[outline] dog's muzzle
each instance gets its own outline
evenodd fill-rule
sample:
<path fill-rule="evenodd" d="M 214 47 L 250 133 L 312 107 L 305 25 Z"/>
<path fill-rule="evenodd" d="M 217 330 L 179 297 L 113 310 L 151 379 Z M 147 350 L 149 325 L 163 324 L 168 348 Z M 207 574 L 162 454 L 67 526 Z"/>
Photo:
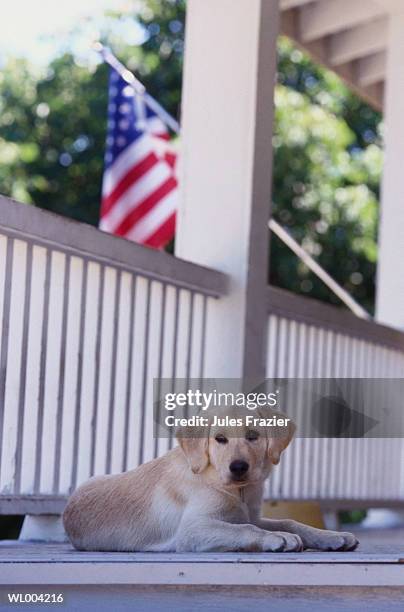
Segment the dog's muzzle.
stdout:
<path fill-rule="evenodd" d="M 236 461 L 232 461 L 229 467 L 232 477 L 232 479 L 238 481 L 243 480 L 243 479 L 248 471 L 249 467 L 249 465 L 246 461 L 242 460 L 234 460 Z"/>

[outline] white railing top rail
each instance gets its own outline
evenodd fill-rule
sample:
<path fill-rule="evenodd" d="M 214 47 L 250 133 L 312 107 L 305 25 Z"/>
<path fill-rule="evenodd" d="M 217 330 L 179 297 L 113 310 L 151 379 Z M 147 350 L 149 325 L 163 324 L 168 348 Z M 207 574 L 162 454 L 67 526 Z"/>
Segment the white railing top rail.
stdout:
<path fill-rule="evenodd" d="M 285 244 L 342 302 L 359 318 L 368 319 L 372 318 L 367 311 L 354 300 L 351 295 L 332 278 L 318 263 L 278 222 L 271 218 L 268 224 L 270 230 Z"/>
<path fill-rule="evenodd" d="M 33 206 L 22 204 L 4 196 L 0 196 L 0 232 L 5 235 L 26 240 L 65 252 L 135 273 L 145 277 L 210 296 L 218 297 L 227 293 L 227 276 L 221 272 L 182 260 L 162 251 L 158 251 L 103 232 L 92 226 L 69 219 Z"/>
<path fill-rule="evenodd" d="M 399 351 L 404 352 L 404 332 L 378 323 L 372 320 L 361 319 L 344 308 L 325 303 L 309 297 L 298 295 L 286 290 L 270 286 L 267 293 L 267 308 L 269 313 L 294 321 L 302 322 L 317 328 L 330 329 L 338 333 L 355 337 L 368 342 L 388 347 Z"/>

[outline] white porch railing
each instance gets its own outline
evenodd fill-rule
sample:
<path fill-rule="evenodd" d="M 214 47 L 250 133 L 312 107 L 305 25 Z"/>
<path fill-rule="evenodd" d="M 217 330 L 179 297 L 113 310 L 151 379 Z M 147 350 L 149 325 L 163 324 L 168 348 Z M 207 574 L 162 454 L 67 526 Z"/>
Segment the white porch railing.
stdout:
<path fill-rule="evenodd" d="M 296 378 L 404 378 L 404 334 L 390 328 L 358 318 L 347 311 L 270 287 L 268 294 L 269 326 L 268 330 L 267 377 Z M 334 439 L 311 439 L 297 438 L 285 453 L 280 464 L 274 471 L 268 485 L 268 497 L 278 499 L 311 499 L 333 501 L 339 506 L 370 505 L 392 505 L 404 500 L 404 441 L 400 438 Z"/>
<path fill-rule="evenodd" d="M 33 499 L 38 501 L 37 507 L 48 512 L 59 510 L 64 496 L 91 475 L 127 470 L 167 450 L 172 440 L 153 440 L 152 390 L 154 377 L 183 378 L 203 376 L 205 331 L 207 323 L 209 301 L 224 292 L 226 283 L 224 275 L 111 236 L 92 228 L 1 198 L 0 205 L 0 396 L 0 511 L 32 511 Z"/>
<path fill-rule="evenodd" d="M 31 207 L 0 198 L 0 435 L 0 513 L 44 513 L 61 512 L 68 492 L 91 475 L 126 470 L 168 450 L 173 440 L 153 440 L 152 387 L 154 377 L 197 378 L 204 374 L 205 339 L 209 324 L 209 304 L 226 293 L 227 279 L 223 274 L 123 240 Z M 335 375 L 343 377 L 404 377 L 404 334 L 358 318 L 345 311 L 272 288 L 268 290 L 268 377 L 315 377 Z M 319 499 L 344 505 L 394 504 L 404 499 L 404 457 L 402 440 L 318 440 L 298 439 L 290 446 L 269 484 L 268 495 L 273 499 Z"/>

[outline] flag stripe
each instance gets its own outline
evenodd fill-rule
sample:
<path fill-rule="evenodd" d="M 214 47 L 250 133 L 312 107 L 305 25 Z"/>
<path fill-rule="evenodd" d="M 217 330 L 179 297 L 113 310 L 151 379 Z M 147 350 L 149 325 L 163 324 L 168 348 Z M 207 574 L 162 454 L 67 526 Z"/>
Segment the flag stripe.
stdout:
<path fill-rule="evenodd" d="M 160 245 L 171 241 L 175 233 L 176 213 L 174 213 L 150 236 L 144 240 L 143 244 L 156 248 L 160 248 Z"/>
<path fill-rule="evenodd" d="M 155 233 L 158 229 L 172 213 L 176 211 L 178 200 L 177 193 L 176 191 L 172 191 L 156 205 L 150 213 L 136 224 L 126 237 L 130 239 L 134 240 L 143 244 L 145 240 Z"/>
<path fill-rule="evenodd" d="M 107 215 L 113 206 L 129 187 L 139 179 L 158 162 L 157 156 L 154 152 L 150 152 L 146 157 L 142 159 L 139 163 L 131 168 L 114 188 L 110 195 L 103 199 L 102 206 L 102 216 Z"/>
<path fill-rule="evenodd" d="M 165 159 L 169 166 L 173 169 L 175 169 L 177 159 L 177 155 L 173 152 L 169 152 L 169 150 L 165 155 Z"/>
<path fill-rule="evenodd" d="M 148 135 L 144 135 L 136 140 L 136 141 L 125 149 L 116 159 L 111 167 L 104 172 L 103 183 L 103 197 L 107 197 L 115 187 L 115 186 L 125 175 L 132 167 L 133 165 L 138 163 L 153 150 L 152 143 Z"/>
<path fill-rule="evenodd" d="M 125 236 L 139 220 L 143 217 L 164 197 L 177 188 L 177 183 L 175 177 L 170 177 L 145 199 L 135 207 L 115 229 L 114 233 L 118 235 Z"/>
<path fill-rule="evenodd" d="M 115 232 L 118 227 L 129 213 L 144 200 L 150 196 L 160 185 L 173 176 L 171 171 L 165 163 L 158 162 L 153 166 L 151 170 L 135 183 L 125 193 L 116 203 L 109 213 L 102 218 L 101 228 L 110 231 Z"/>

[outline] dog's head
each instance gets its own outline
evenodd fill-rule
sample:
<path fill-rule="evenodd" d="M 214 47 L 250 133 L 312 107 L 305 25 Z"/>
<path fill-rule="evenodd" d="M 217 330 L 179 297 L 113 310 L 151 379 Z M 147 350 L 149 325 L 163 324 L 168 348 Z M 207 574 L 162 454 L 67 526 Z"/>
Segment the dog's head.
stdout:
<path fill-rule="evenodd" d="M 283 427 L 248 426 L 247 424 L 241 426 L 233 426 L 229 424 L 217 423 L 211 415 L 209 425 L 203 428 L 184 428 L 177 433 L 177 438 L 191 469 L 194 473 L 201 474 L 205 473 L 210 482 L 215 481 L 223 486 L 235 487 L 263 481 L 268 476 L 271 466 L 279 463 L 280 455 L 292 439 L 295 429 L 294 424 L 290 421 Z M 221 419 L 225 417 L 245 419 L 246 413 L 238 408 L 215 415 Z M 260 409 L 260 414 L 255 413 L 255 417 L 268 418 L 275 416 L 274 412 Z"/>

